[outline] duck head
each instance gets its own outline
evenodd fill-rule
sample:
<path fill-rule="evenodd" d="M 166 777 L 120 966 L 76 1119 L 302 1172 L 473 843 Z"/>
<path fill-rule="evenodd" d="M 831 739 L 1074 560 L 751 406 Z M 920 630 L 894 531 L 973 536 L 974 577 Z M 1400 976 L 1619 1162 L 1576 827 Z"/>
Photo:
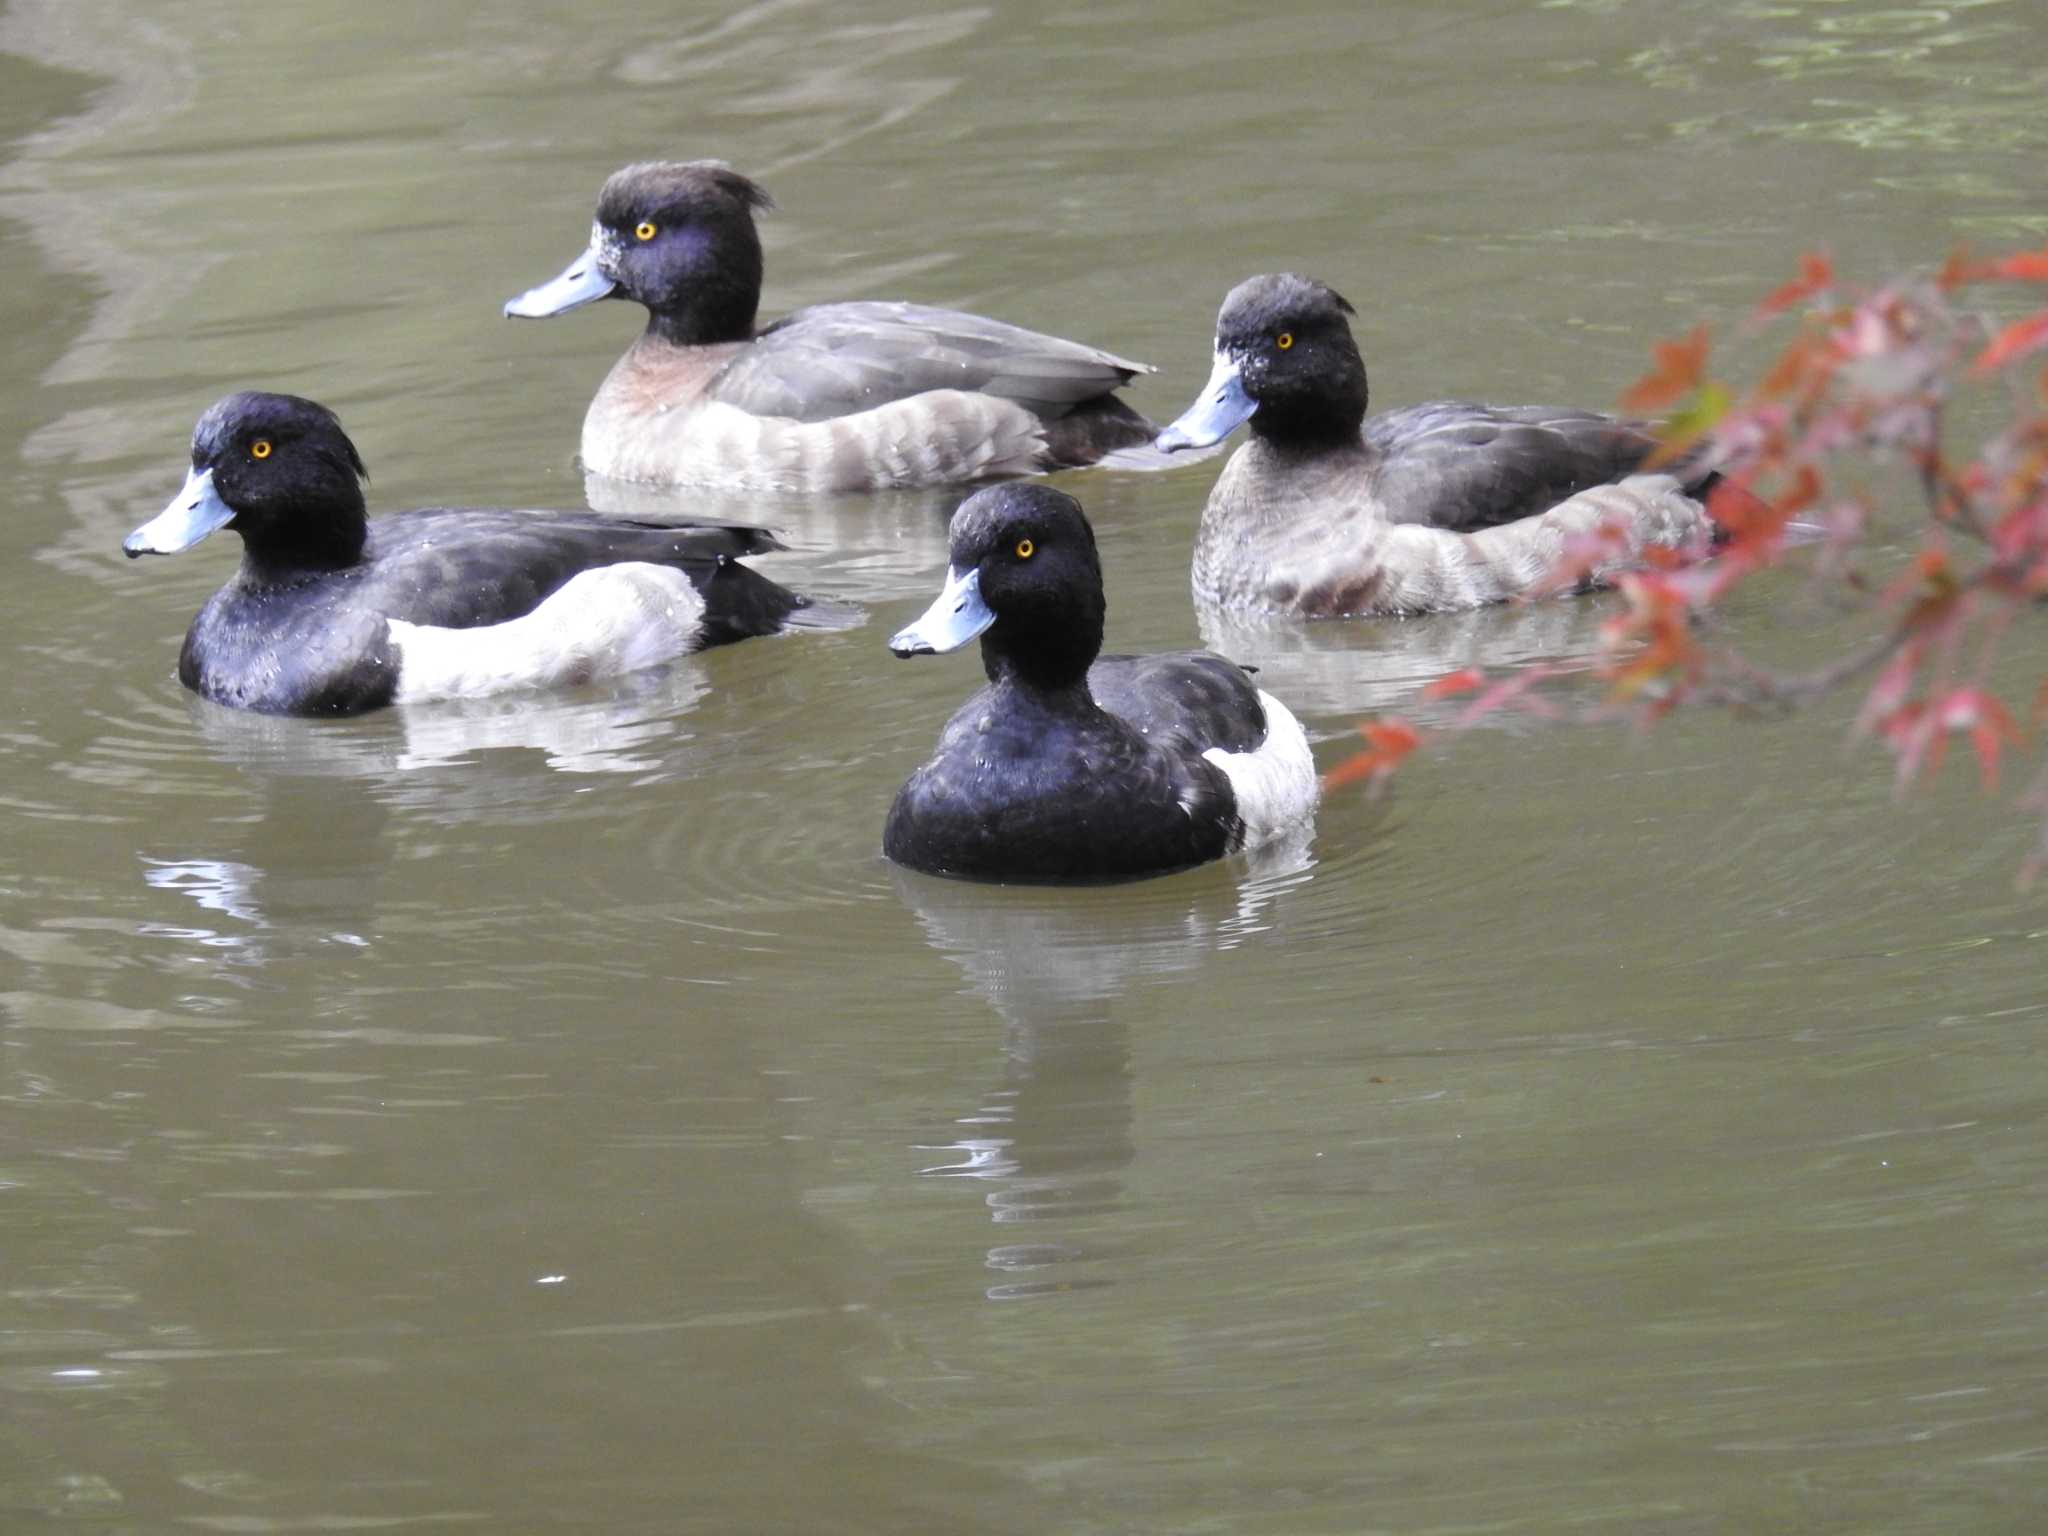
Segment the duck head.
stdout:
<path fill-rule="evenodd" d="M 890 638 L 889 649 L 902 658 L 954 650 L 980 637 L 985 671 L 992 681 L 1019 680 L 1039 687 L 1060 688 L 1082 683 L 1101 647 L 1106 609 L 1100 561 L 1091 527 L 1075 499 L 1048 486 L 1032 483 L 995 486 L 969 497 L 954 513 L 949 530 L 949 567 L 942 593 L 919 619 Z"/>
<path fill-rule="evenodd" d="M 588 247 L 559 276 L 505 303 L 505 316 L 528 318 L 553 317 L 606 297 L 634 300 L 650 311 L 649 331 L 677 345 L 703 345 L 752 337 L 763 273 L 763 256 L 753 214 L 773 207 L 772 199 L 759 185 L 721 161 L 630 164 L 607 179 L 600 195 Z"/>
<path fill-rule="evenodd" d="M 1350 303 L 1325 284 L 1293 273 L 1251 277 L 1229 292 L 1218 315 L 1213 372 L 1193 405 L 1157 437 L 1154 445 L 1165 452 L 1214 445 L 1248 419 L 1255 434 L 1273 441 L 1311 446 L 1354 441 L 1366 411 L 1368 395 L 1365 368 L 1345 317 L 1356 313 Z"/>
<path fill-rule="evenodd" d="M 332 411 L 300 396 L 242 391 L 219 400 L 200 417 L 192 435 L 189 469 L 184 485 L 160 514 L 132 532 L 122 544 L 126 555 L 169 554 L 191 547 L 224 526 L 242 535 L 251 562 L 281 571 L 342 568 L 359 559 L 367 530 L 362 481 L 367 475 L 360 456 Z"/>

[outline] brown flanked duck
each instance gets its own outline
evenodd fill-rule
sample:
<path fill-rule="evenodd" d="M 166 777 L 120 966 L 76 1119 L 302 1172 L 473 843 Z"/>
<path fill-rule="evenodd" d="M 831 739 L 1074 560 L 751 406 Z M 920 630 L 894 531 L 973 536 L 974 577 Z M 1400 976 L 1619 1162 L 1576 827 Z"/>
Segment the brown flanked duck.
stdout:
<path fill-rule="evenodd" d="M 1580 409 L 1440 401 L 1367 416 L 1367 374 L 1346 318 L 1354 308 L 1327 285 L 1293 273 L 1250 277 L 1228 293 L 1218 316 L 1213 373 L 1195 403 L 1156 439 L 1161 451 L 1211 446 L 1248 421 L 1251 438 L 1236 450 L 1209 494 L 1197 534 L 1191 579 L 1197 600 L 1220 607 L 1313 617 L 1413 615 L 1474 607 L 1546 591 L 1573 541 L 1609 529 L 1612 547 L 1573 589 L 1602 585 L 1654 547 L 1704 554 L 1715 536 L 1703 499 L 1715 479 L 1709 468 L 1683 463 L 1644 470 L 1657 441 L 1643 424 Z"/>
<path fill-rule="evenodd" d="M 623 481 L 810 493 L 961 484 L 1091 464 L 1113 449 L 1146 445 L 1158 429 L 1113 393 L 1149 367 L 1097 349 L 975 315 L 899 302 L 841 302 L 808 307 L 756 330 L 764 260 L 753 216 L 773 205 L 764 188 L 720 161 L 631 164 L 610 176 L 600 194 L 589 247 L 556 278 L 506 303 L 506 316 L 544 319 L 608 297 L 630 299 L 648 310 L 648 325 L 602 383 L 584 419 L 580 454 L 585 469 Z"/>

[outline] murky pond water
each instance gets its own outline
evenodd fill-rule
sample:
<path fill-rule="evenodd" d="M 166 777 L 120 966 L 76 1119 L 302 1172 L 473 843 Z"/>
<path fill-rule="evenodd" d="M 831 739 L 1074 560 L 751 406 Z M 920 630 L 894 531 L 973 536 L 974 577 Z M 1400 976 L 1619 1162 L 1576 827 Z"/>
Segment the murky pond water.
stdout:
<path fill-rule="evenodd" d="M 972 889 L 895 873 L 877 852 L 887 799 L 976 677 L 971 658 L 896 664 L 881 639 L 936 590 L 946 498 L 722 505 L 789 531 L 775 575 L 863 608 L 862 628 L 745 643 L 605 691 L 324 724 L 253 719 L 194 703 L 171 675 L 179 635 L 234 549 L 131 565 L 117 543 L 177 486 L 193 417 L 231 387 L 283 387 L 335 405 L 371 462 L 373 504 L 584 502 L 572 456 L 584 402 L 633 328 L 624 306 L 514 326 L 496 308 L 574 254 L 600 177 L 630 157 L 723 155 L 770 186 L 768 312 L 831 297 L 903 297 L 980 309 L 1161 363 L 1136 400 L 1164 419 L 1203 378 L 1215 303 L 1253 270 L 1313 271 L 1349 294 L 1383 405 L 1441 394 L 1610 402 L 1660 335 L 1737 316 L 1818 244 L 1860 272 L 2048 235 L 2048 31 L 2032 0 L 1893 7 L 1843 0 L 918 7 L 900 0 L 256 7 L 211 0 L 17 0 L 0 20 L 1 549 L 9 571 L 0 755 L 0 1529 L 716 1532 L 2033 1530 L 2048 1502 L 2048 1176 L 2043 899 L 2011 894 L 2029 827 L 1963 781 L 1895 807 L 1885 764 L 1843 744 L 1847 703 L 1780 727 L 1681 718 L 1650 738 L 1503 725 L 1418 761 L 1389 800 L 1334 799 L 1306 857 L 1079 893 Z M 1354 719 L 1450 666 L 1584 655 L 1607 605 L 1595 600 L 1421 623 L 1210 632 L 1297 706 L 1334 763 Z M 1069 475 L 1103 540 L 1115 647 L 1194 644 L 1186 556 L 1214 462 L 1155 476 Z M 1793 659 L 1855 632 L 1785 582 L 1750 595 L 1727 622 L 1764 654 Z"/>

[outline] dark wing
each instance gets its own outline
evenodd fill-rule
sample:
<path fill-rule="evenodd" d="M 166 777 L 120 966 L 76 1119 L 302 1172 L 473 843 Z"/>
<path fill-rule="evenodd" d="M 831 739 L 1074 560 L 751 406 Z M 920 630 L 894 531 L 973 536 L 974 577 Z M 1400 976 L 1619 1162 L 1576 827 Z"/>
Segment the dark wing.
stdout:
<path fill-rule="evenodd" d="M 1461 531 L 1502 524 L 1543 512 L 1581 490 L 1618 480 L 1636 471 L 1656 444 L 1643 425 L 1584 410 L 1543 407 L 1494 407 L 1459 401 L 1443 401 L 1392 411 L 1367 419 L 1363 439 L 1376 458 L 1374 500 L 1387 519 Z"/>
<path fill-rule="evenodd" d="M 1101 707 L 1125 720 L 1147 738 L 1163 745 L 1177 744 L 1197 754 L 1217 746 L 1233 752 L 1253 750 L 1265 740 L 1267 722 L 1254 685 L 1240 665 L 1209 652 L 1185 652 L 1143 656 L 1102 656 L 1089 671 L 1089 689 Z"/>
<path fill-rule="evenodd" d="M 712 379 L 707 396 L 756 414 L 814 422 L 847 415 L 934 390 L 955 389 L 988 394 L 1015 401 L 1042 417 L 1057 418 L 1081 403 L 1107 394 L 1150 368 L 1083 345 L 971 314 L 905 303 L 859 302 L 815 306 L 800 310 L 767 329 Z"/>
<path fill-rule="evenodd" d="M 626 561 L 645 562 L 687 570 L 701 590 L 714 573 L 722 573 L 736 557 L 784 547 L 768 531 L 743 525 L 661 525 L 582 513 L 488 509 L 426 509 L 373 519 L 354 602 L 387 617 L 451 628 L 464 628 L 521 617 L 579 571 Z"/>

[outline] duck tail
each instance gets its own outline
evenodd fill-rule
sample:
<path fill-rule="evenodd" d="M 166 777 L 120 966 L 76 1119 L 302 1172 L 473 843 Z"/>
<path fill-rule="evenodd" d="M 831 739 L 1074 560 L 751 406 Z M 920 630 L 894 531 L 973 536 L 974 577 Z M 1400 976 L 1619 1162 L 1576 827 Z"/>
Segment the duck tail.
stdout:
<path fill-rule="evenodd" d="M 1081 467 L 1099 463 L 1108 467 L 1149 469 L 1166 467 L 1168 458 L 1149 447 L 1160 428 L 1120 398 L 1107 394 L 1079 404 L 1065 414 L 1043 422 L 1044 449 L 1040 464 L 1047 470 Z"/>
<path fill-rule="evenodd" d="M 705 607 L 702 645 L 709 646 L 792 628 L 828 630 L 851 628 L 865 621 L 865 611 L 851 605 L 813 598 L 783 586 L 731 556 L 720 554 L 702 588 Z"/>

